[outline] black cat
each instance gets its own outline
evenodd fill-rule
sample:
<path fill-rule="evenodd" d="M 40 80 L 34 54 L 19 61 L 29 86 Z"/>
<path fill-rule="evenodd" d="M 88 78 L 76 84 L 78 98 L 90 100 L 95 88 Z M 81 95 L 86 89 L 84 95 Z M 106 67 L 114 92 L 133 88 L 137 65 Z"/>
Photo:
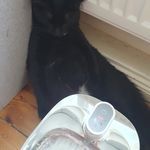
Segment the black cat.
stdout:
<path fill-rule="evenodd" d="M 91 46 L 82 33 L 79 28 L 80 6 L 82 0 L 32 0 L 33 21 L 28 54 L 27 65 L 29 78 L 32 84 L 37 99 L 39 115 L 42 119 L 56 103 L 68 95 L 79 93 L 84 91 L 89 94 L 102 100 L 110 102 L 113 106 L 131 120 L 138 132 L 141 142 L 141 150 L 150 150 L 150 111 L 146 105 L 143 97 L 134 85 L 123 73 L 119 71 L 106 60 L 95 48 Z"/>

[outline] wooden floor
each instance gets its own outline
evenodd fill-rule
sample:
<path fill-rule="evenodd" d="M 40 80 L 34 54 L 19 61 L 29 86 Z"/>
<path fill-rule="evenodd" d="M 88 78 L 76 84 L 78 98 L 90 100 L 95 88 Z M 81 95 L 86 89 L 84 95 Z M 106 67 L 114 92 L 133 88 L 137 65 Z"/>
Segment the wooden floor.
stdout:
<path fill-rule="evenodd" d="M 30 88 L 26 87 L 6 106 L 0 113 L 0 150 L 20 150 L 21 146 L 22 146 L 26 139 L 40 121 L 37 114 L 37 107 L 35 99 Z"/>

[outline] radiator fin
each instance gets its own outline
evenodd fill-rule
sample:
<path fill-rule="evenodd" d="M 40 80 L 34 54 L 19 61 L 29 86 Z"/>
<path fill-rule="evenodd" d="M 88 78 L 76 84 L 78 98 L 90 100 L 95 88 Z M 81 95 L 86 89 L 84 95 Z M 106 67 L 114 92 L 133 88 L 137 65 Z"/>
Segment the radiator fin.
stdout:
<path fill-rule="evenodd" d="M 150 0 L 105 0 L 86 0 L 83 6 L 83 11 L 87 12 L 87 13 L 92 15 L 107 22 L 120 28 L 146 41 L 150 42 Z"/>

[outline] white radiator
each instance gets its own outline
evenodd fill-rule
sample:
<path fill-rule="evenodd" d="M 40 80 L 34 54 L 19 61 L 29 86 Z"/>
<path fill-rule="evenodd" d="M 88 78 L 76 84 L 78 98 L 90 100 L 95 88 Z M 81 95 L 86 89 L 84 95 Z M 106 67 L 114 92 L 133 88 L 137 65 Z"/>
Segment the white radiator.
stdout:
<path fill-rule="evenodd" d="M 146 41 L 150 42 L 150 0 L 85 0 L 85 2 L 83 6 L 83 11 L 100 19 L 111 24 L 120 28 Z"/>

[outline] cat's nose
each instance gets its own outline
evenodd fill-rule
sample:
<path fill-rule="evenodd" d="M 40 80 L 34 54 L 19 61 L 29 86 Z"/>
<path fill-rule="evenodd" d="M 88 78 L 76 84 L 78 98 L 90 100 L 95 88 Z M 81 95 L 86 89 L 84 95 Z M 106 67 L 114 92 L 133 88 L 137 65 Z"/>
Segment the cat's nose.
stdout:
<path fill-rule="evenodd" d="M 52 29 L 54 30 L 52 31 L 54 36 L 57 37 L 62 37 L 67 35 L 67 31 L 62 29 L 63 28 L 54 28 L 56 29 Z"/>
<path fill-rule="evenodd" d="M 54 35 L 58 37 L 62 36 L 62 32 L 60 28 L 55 28 L 54 31 Z"/>

